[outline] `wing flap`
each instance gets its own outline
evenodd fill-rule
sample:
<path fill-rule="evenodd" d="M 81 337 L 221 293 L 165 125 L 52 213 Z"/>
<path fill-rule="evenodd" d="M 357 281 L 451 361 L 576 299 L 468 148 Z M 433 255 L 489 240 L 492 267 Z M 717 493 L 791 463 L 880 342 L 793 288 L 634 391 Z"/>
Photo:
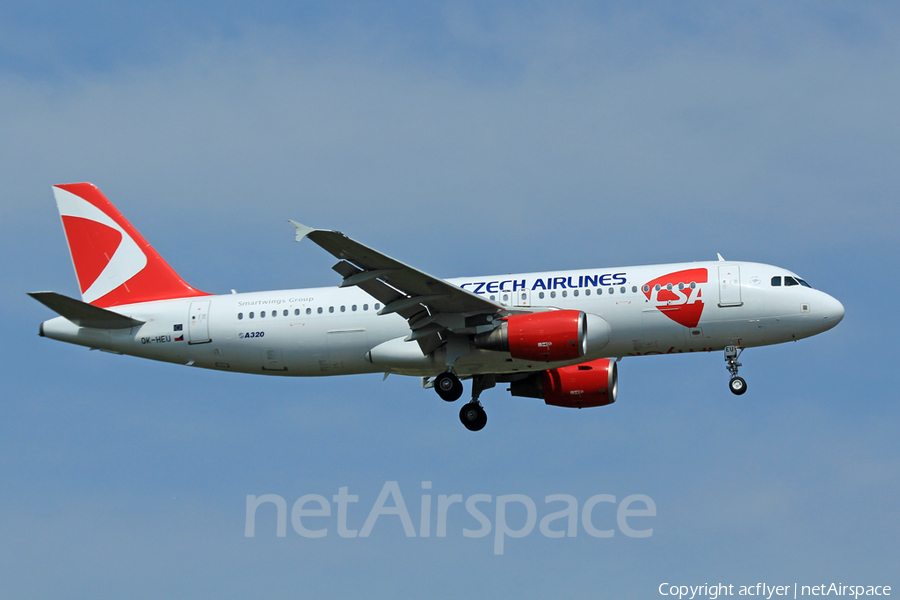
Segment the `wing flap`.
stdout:
<path fill-rule="evenodd" d="M 386 306 L 402 301 L 408 298 L 404 293 L 378 279 L 381 275 L 390 270 L 378 270 L 364 271 L 343 259 L 332 268 L 345 278 L 338 287 L 347 287 L 356 286 L 365 291 L 370 295 L 380 301 Z M 418 303 L 413 303 L 403 308 L 389 312 L 396 312 L 408 320 L 425 313 L 425 308 Z"/>

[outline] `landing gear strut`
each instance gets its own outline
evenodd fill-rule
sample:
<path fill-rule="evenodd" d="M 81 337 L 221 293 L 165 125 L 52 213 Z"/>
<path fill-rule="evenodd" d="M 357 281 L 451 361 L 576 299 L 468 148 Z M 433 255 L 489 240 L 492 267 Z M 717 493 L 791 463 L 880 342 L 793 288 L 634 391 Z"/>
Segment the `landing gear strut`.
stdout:
<path fill-rule="evenodd" d="M 473 396 L 471 400 L 460 409 L 460 420 L 467 429 L 471 431 L 479 431 L 485 427 L 487 420 L 487 415 L 479 400 L 481 392 L 496 385 L 496 378 L 492 375 L 476 375 L 473 379 L 472 392 Z"/>
<path fill-rule="evenodd" d="M 438 395 L 444 400 L 448 402 L 452 402 L 460 398 L 463 392 L 463 384 L 455 374 L 448 371 L 437 376 L 434 381 L 433 386 Z"/>
<path fill-rule="evenodd" d="M 729 383 L 729 389 L 733 394 L 738 395 L 745 393 L 747 389 L 747 385 L 744 379 L 738 376 L 738 368 L 743 365 L 737 361 L 744 348 L 739 350 L 734 346 L 726 346 L 724 351 L 727 364 L 727 369 L 731 375 Z"/>

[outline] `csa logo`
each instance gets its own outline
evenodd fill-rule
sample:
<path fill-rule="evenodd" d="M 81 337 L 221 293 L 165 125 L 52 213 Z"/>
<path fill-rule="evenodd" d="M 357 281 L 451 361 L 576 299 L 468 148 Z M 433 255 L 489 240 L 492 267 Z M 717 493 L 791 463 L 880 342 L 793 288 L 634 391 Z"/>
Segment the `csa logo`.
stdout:
<path fill-rule="evenodd" d="M 105 212 L 84 198 L 56 185 L 53 189 L 66 234 L 84 302 L 93 303 L 129 281 L 146 267 L 148 262 L 146 254 L 124 228 Z"/>
<path fill-rule="evenodd" d="M 698 284 L 708 282 L 707 268 L 697 268 L 671 273 L 660 277 L 645 284 L 642 288 L 643 293 L 654 306 L 672 320 L 686 327 L 691 328 L 697 327 L 703 311 L 704 303 L 701 298 L 701 290 Z"/>

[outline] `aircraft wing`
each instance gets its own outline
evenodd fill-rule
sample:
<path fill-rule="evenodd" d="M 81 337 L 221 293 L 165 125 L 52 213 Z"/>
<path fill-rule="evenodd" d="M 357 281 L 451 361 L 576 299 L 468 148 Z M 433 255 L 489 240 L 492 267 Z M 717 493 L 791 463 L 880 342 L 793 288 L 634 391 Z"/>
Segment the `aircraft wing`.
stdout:
<path fill-rule="evenodd" d="M 296 229 L 296 240 L 309 239 L 340 260 L 332 268 L 344 278 L 339 287 L 358 286 L 385 305 L 379 311 L 380 315 L 396 313 L 404 317 L 410 324 L 411 332 L 408 341 L 418 341 L 424 353 L 428 354 L 444 342 L 439 335 L 447 330 L 461 333 L 463 329 L 469 330 L 492 322 L 494 317 L 510 313 L 506 307 L 463 289 L 442 279 L 432 276 L 356 241 L 337 231 L 310 228 L 295 221 L 289 221 Z"/>

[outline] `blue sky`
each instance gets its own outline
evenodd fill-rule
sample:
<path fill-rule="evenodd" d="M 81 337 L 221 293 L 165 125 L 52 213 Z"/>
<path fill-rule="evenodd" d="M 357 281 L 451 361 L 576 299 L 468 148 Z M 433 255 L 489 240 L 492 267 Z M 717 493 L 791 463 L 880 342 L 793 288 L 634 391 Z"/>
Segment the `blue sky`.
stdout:
<path fill-rule="evenodd" d="M 897 586 L 900 467 L 892 347 L 898 320 L 879 300 L 897 297 L 900 136 L 900 14 L 890 3 L 759 6 L 755 3 L 503 4 L 463 3 L 190 3 L 146 4 L 38 2 L 0 5 L 0 255 L 4 370 L 0 447 L 0 590 L 6 597 L 176 598 L 299 595 L 562 597 L 653 598 L 660 584 L 846 583 Z M 440 277 L 467 275 L 727 258 L 779 264 L 843 301 L 848 314 L 838 328 L 809 340 L 744 353 L 748 394 L 733 398 L 720 354 L 632 359 L 620 363 L 620 399 L 611 407 L 571 412 L 490 389 L 483 397 L 490 423 L 479 435 L 464 431 L 452 406 L 400 376 L 291 380 L 214 373 L 92 352 L 36 337 L 38 323 L 51 315 L 25 291 L 78 292 L 49 186 L 55 183 L 95 182 L 189 283 L 213 293 L 338 284 L 331 257 L 310 243 L 296 244 L 286 218 L 339 230 Z M 246 496 L 278 493 L 290 504 L 307 493 L 331 497 L 343 486 L 361 498 L 349 521 L 359 529 L 386 481 L 397 481 L 416 525 L 423 480 L 438 494 L 527 494 L 545 515 L 544 496 L 647 495 L 657 504 L 651 538 L 546 538 L 536 531 L 493 554 L 493 537 L 467 539 L 461 532 L 478 524 L 464 512 L 451 513 L 447 538 L 406 538 L 397 517 L 382 517 L 368 539 L 323 538 L 275 537 L 273 513 L 260 512 L 256 537 L 244 537 Z M 614 508 L 596 511 L 598 525 L 615 523 Z M 525 519 L 511 508 L 510 524 Z"/>

